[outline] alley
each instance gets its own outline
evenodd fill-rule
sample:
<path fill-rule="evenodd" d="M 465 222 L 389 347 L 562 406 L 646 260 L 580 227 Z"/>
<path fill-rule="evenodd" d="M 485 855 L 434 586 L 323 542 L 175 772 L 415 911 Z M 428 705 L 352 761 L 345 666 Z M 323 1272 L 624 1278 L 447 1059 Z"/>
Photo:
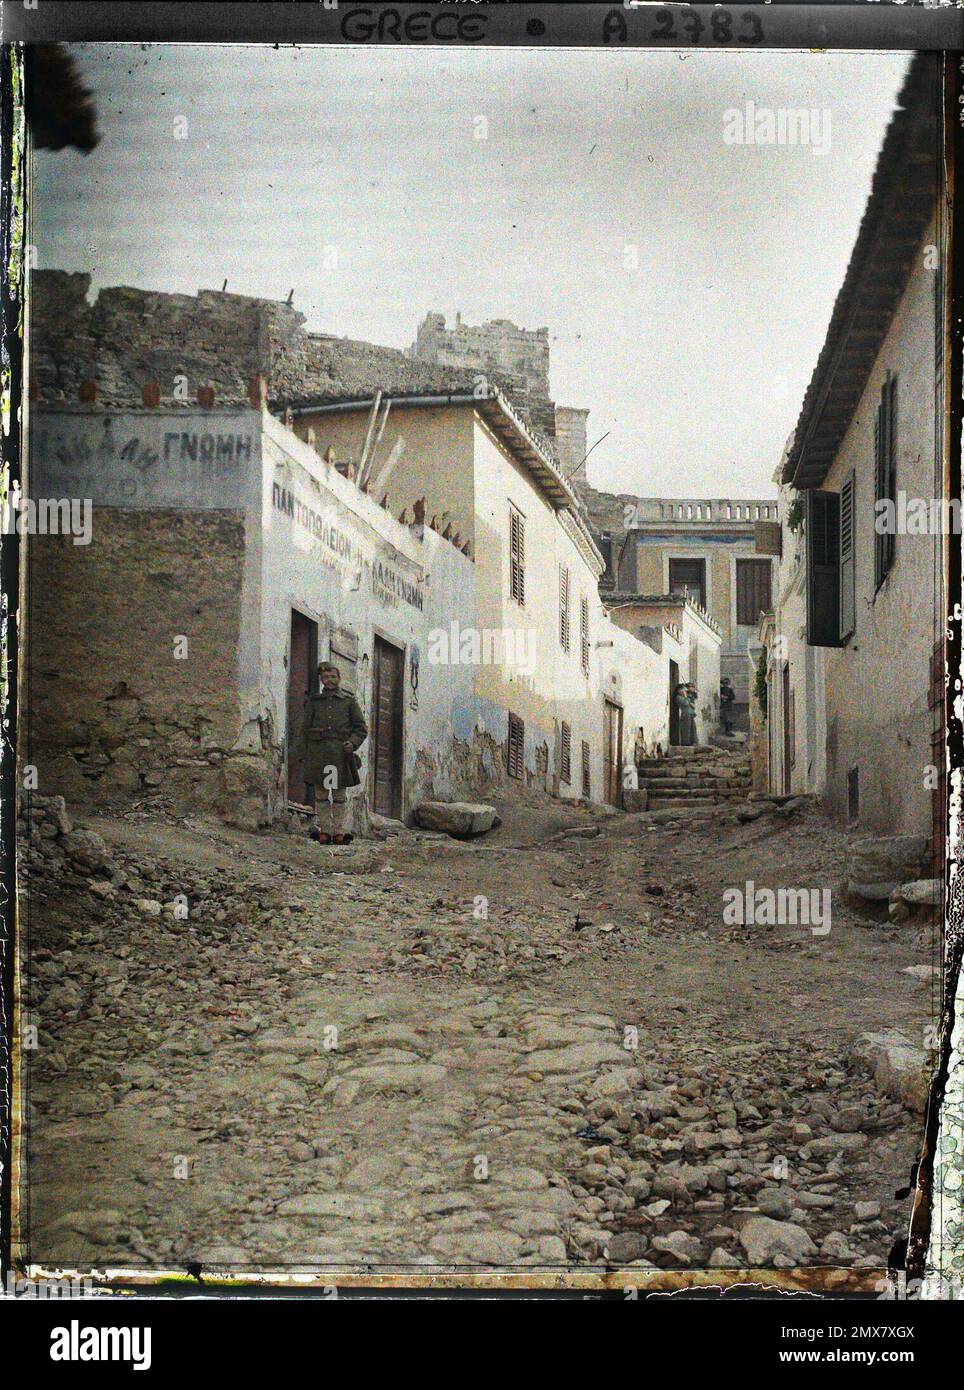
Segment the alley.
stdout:
<path fill-rule="evenodd" d="M 933 1011 L 934 963 L 929 930 L 871 920 L 844 902 L 845 837 L 808 804 L 741 824 L 735 807 L 634 816 L 515 797 L 489 835 L 469 842 L 413 831 L 325 850 L 292 834 L 249 835 L 216 822 L 135 809 L 118 819 L 91 817 L 28 865 L 31 1008 L 40 1043 L 31 1054 L 30 1255 L 35 1262 L 149 1269 L 297 1269 L 344 1274 L 402 1268 L 695 1269 L 885 1266 L 890 1245 L 906 1232 L 908 1171 L 917 1154 L 920 1119 L 881 1092 L 850 1051 L 860 1032 L 894 1026 L 917 1040 Z M 726 925 L 722 889 L 746 883 L 830 887 L 833 926 L 824 936 L 798 926 Z"/>

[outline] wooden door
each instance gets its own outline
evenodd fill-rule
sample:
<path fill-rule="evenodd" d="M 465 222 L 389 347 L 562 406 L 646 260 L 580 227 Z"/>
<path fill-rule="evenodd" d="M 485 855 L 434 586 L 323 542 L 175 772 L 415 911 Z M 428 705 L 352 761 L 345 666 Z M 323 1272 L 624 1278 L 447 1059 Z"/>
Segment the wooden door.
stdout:
<path fill-rule="evenodd" d="M 622 763 L 623 709 L 607 699 L 604 703 L 604 750 L 605 796 L 607 803 L 618 807 L 622 806 Z"/>
<path fill-rule="evenodd" d="M 403 757 L 402 722 L 404 665 L 404 651 L 376 635 L 374 645 L 373 692 L 372 709 L 373 807 L 375 813 L 397 819 L 401 817 Z"/>
<path fill-rule="evenodd" d="M 304 721 L 306 700 L 317 676 L 318 627 L 316 623 L 296 610 L 291 609 L 287 701 L 287 795 L 289 800 L 300 805 L 311 805 L 314 790 L 305 783 L 301 739 Z"/>
<path fill-rule="evenodd" d="M 791 789 L 791 769 L 792 759 L 790 697 L 790 672 L 789 663 L 785 663 L 782 669 L 782 717 L 783 749 L 782 794 L 789 794 Z"/>
<path fill-rule="evenodd" d="M 936 643 L 930 659 L 929 704 L 932 719 L 931 746 L 931 762 L 936 771 L 935 781 L 931 791 L 932 827 L 931 846 L 932 875 L 943 880 L 945 876 L 947 805 L 947 790 L 945 736 L 945 657 L 943 638 Z"/>

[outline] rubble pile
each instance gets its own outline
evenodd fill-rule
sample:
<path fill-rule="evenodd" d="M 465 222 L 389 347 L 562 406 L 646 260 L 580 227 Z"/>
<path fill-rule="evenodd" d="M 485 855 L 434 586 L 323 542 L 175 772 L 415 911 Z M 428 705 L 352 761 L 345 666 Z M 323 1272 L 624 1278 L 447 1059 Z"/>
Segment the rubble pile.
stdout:
<path fill-rule="evenodd" d="M 889 1037 L 874 1051 L 853 1047 L 866 961 L 883 963 L 887 996 L 908 1040 L 925 1004 L 919 963 L 894 994 L 894 971 L 915 956 L 908 933 L 835 932 L 795 954 L 766 956 L 768 994 L 750 977 L 770 932 L 736 959 L 719 925 L 720 855 L 737 882 L 749 833 L 730 815 L 682 834 L 660 827 L 642 838 L 637 817 L 613 815 L 585 834 L 506 842 L 506 826 L 476 841 L 384 825 L 385 838 L 327 850 L 294 835 L 247 836 L 206 818 L 154 818 L 146 811 L 78 826 L 60 797 L 30 797 L 21 810 L 21 862 L 27 884 L 27 1017 L 40 1036 L 28 1059 L 32 1244 L 39 1259 L 167 1267 L 388 1266 L 634 1265 L 664 1269 L 883 1263 L 907 1213 L 895 1195 L 916 1153 L 915 1093 L 899 1089 L 907 1054 Z M 773 825 L 764 843 L 796 865 L 805 851 L 821 880 L 844 859 L 841 839 L 797 819 Z M 814 998 L 823 1026 L 797 1029 L 785 998 L 800 991 Z"/>
<path fill-rule="evenodd" d="M 713 1049 L 712 1068 L 703 1053 L 679 1037 L 663 1040 L 640 1067 L 643 1085 L 628 1096 L 598 1099 L 587 1109 L 582 1163 L 572 1172 L 573 1192 L 595 1219 L 574 1225 L 571 1238 L 574 1258 L 668 1268 L 797 1267 L 801 1265 L 879 1265 L 902 1230 L 907 1210 L 885 1175 L 907 1115 L 898 1102 L 882 1100 L 872 1082 L 841 1064 L 837 1050 L 796 1044 L 722 1043 Z"/>

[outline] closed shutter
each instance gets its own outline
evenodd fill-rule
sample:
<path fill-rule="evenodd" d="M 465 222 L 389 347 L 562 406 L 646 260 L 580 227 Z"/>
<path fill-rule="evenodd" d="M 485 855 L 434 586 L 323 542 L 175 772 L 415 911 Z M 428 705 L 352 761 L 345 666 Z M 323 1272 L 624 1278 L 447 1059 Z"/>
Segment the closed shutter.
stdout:
<path fill-rule="evenodd" d="M 842 643 L 853 633 L 855 626 L 855 474 L 852 470 L 841 489 L 840 500 L 840 578 L 839 582 L 840 604 L 839 636 Z"/>
<path fill-rule="evenodd" d="M 560 780 L 567 785 L 571 783 L 571 726 L 563 720 L 561 727 Z"/>
<path fill-rule="evenodd" d="M 525 519 L 515 508 L 510 506 L 510 596 L 522 606 L 525 602 Z"/>
<path fill-rule="evenodd" d="M 591 794 L 591 778 L 590 761 L 591 755 L 590 744 L 584 739 L 581 744 L 582 772 L 582 793 L 584 797 L 589 798 Z"/>
<path fill-rule="evenodd" d="M 590 668 L 589 606 L 588 598 L 584 596 L 581 600 L 580 613 L 581 657 L 581 662 L 584 673 L 588 676 Z"/>
<path fill-rule="evenodd" d="M 839 534 L 840 496 L 834 492 L 812 489 L 804 492 L 807 571 L 807 644 L 813 646 L 835 647 L 840 645 L 840 587 Z"/>
<path fill-rule="evenodd" d="M 569 584 L 570 576 L 568 568 L 560 565 L 559 569 L 560 637 L 561 645 L 567 653 L 570 649 L 570 589 Z"/>
<path fill-rule="evenodd" d="M 897 472 L 897 378 L 888 376 L 883 386 L 875 420 L 874 443 L 875 509 L 875 588 L 879 588 L 893 564 L 896 538 L 892 527 L 882 533 L 876 504 L 882 501 L 896 502 Z"/>
<path fill-rule="evenodd" d="M 736 560 L 737 611 L 737 624 L 748 626 L 757 626 L 762 613 L 768 612 L 771 606 L 771 562 L 767 560 Z"/>
<path fill-rule="evenodd" d="M 507 772 L 511 776 L 522 780 L 524 772 L 524 722 L 519 718 L 510 712 L 508 718 Z"/>
<path fill-rule="evenodd" d="M 888 497 L 896 503 L 897 493 L 897 377 L 890 377 L 885 389 L 885 394 L 887 425 L 887 454 L 886 459 L 887 473 Z M 885 537 L 884 557 L 885 561 L 885 572 L 891 568 L 895 557 L 896 535 L 893 529 Z"/>

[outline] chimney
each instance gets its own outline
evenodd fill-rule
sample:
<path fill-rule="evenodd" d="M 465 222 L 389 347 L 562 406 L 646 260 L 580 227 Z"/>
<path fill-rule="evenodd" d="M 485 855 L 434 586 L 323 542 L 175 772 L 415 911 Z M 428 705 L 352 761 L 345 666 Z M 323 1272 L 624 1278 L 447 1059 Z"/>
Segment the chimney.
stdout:
<path fill-rule="evenodd" d="M 587 418 L 590 410 L 573 407 L 557 406 L 555 408 L 555 440 L 559 456 L 561 471 L 566 478 L 576 482 L 587 482 L 585 457 L 588 451 L 587 436 Z"/>

